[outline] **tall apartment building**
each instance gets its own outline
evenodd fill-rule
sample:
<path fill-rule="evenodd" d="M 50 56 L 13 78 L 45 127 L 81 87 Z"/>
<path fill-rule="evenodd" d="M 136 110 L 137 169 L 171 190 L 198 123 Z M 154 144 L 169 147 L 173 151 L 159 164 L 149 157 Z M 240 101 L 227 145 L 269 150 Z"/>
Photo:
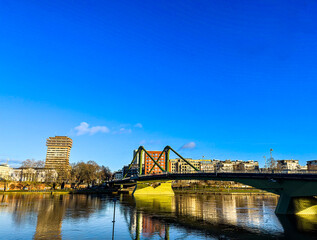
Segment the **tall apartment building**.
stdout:
<path fill-rule="evenodd" d="M 65 180 L 67 174 L 70 169 L 69 161 L 71 146 L 72 148 L 72 139 L 68 137 L 64 136 L 56 136 L 54 137 L 50 137 L 48 138 L 46 143 L 47 149 L 47 153 L 45 165 L 45 168 L 55 169 L 56 170 L 58 174 L 60 179 Z"/>
<path fill-rule="evenodd" d="M 138 153 L 137 157 L 136 157 L 134 162 L 132 163 L 135 164 L 139 164 L 139 163 L 141 160 L 141 158 L 144 159 L 144 155 L 145 155 L 144 151 L 142 151 L 142 154 L 141 157 Z M 135 149 L 134 151 L 133 149 L 133 159 L 136 154 L 138 150 L 139 149 Z M 143 164 L 144 166 L 144 163 Z"/>
<path fill-rule="evenodd" d="M 147 154 L 145 154 L 144 159 L 144 166 L 145 174 L 148 174 L 153 166 L 154 164 L 155 166 L 151 173 L 155 174 L 162 173 L 161 169 L 156 165 L 154 163 L 151 159 Z M 165 153 L 163 153 L 160 159 L 158 159 L 160 154 L 161 154 L 161 151 L 148 151 L 148 152 L 154 160 L 158 161 L 158 163 L 164 170 L 166 166 L 165 161 Z"/>

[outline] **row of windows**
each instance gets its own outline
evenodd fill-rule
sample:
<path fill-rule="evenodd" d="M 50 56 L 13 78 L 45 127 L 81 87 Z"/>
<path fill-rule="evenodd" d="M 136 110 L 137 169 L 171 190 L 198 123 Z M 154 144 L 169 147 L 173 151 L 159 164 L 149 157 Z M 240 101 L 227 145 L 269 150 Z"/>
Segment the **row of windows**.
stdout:
<path fill-rule="evenodd" d="M 52 148 L 50 149 L 46 150 L 48 151 L 69 151 L 69 149 L 65 148 Z"/>
<path fill-rule="evenodd" d="M 161 171 L 159 167 L 156 166 L 152 169 L 155 170 Z M 147 168 L 145 168 L 145 171 L 148 171 L 153 168 L 151 167 Z M 160 166 L 164 169 L 166 168 L 164 166 Z"/>
<path fill-rule="evenodd" d="M 159 158 L 161 159 L 156 158 L 158 159 L 155 158 L 153 159 L 157 161 L 158 160 L 166 160 L 163 158 Z M 154 161 L 152 159 L 148 158 L 144 160 L 148 161 Z"/>

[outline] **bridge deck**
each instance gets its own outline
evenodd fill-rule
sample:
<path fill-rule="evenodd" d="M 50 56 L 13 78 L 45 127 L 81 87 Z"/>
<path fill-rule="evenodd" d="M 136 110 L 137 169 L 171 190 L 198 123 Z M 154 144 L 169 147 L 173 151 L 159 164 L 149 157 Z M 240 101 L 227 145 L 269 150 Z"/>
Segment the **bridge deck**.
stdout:
<path fill-rule="evenodd" d="M 248 179 L 261 179 L 284 180 L 298 180 L 317 181 L 317 174 L 313 174 L 307 173 L 304 174 L 300 173 L 253 173 L 245 172 L 241 173 L 229 172 L 195 172 L 193 173 L 168 173 L 148 175 L 143 175 L 117 180 L 110 181 L 109 183 L 122 184 L 126 183 L 130 183 L 138 181 L 142 181 L 165 180 L 214 180 L 243 178 Z"/>

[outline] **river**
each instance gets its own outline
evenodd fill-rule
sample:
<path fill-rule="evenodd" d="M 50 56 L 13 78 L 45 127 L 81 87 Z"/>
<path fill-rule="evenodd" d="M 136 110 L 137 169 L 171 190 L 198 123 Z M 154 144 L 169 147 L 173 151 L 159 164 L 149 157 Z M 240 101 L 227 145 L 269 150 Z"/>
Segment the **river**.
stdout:
<path fill-rule="evenodd" d="M 150 197 L 134 198 L 129 195 L 83 195 L 77 194 L 73 195 L 67 194 L 10 194 L 0 194 L 0 239 L 7 239 L 132 239 L 191 239 L 316 239 L 317 233 L 317 215 L 278 217 L 273 213 L 278 200 L 278 196 L 270 195 L 258 195 L 236 194 L 218 195 L 208 194 L 198 195 L 178 194 L 173 197 Z M 115 221 L 113 225 L 114 203 L 115 205 Z"/>

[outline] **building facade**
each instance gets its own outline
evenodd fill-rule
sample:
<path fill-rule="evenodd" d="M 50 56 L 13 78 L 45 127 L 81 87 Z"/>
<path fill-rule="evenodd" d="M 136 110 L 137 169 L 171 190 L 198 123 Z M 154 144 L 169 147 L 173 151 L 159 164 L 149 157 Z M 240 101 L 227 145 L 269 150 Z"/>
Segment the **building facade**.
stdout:
<path fill-rule="evenodd" d="M 300 170 L 299 160 L 277 160 L 277 170 Z"/>
<path fill-rule="evenodd" d="M 114 180 L 121 180 L 123 178 L 123 174 L 122 170 L 121 170 L 114 172 L 113 177 Z"/>
<path fill-rule="evenodd" d="M 145 174 L 149 174 L 150 170 L 152 169 L 153 165 L 155 165 L 151 173 L 152 174 L 157 174 L 162 173 L 162 170 L 156 165 L 154 163 L 151 159 L 146 153 L 144 156 L 144 168 Z M 165 158 L 166 155 L 164 151 L 160 159 L 158 159 L 160 154 L 163 152 L 161 151 L 147 151 L 155 161 L 157 161 L 160 166 L 164 169 L 166 169 Z"/>
<path fill-rule="evenodd" d="M 190 173 L 195 172 L 197 171 L 193 168 L 183 160 L 179 158 L 175 158 L 177 159 L 170 159 L 170 171 L 173 173 Z M 216 163 L 211 160 L 203 159 L 197 159 L 185 158 L 186 160 L 200 171 L 214 171 L 215 164 Z"/>
<path fill-rule="evenodd" d="M 122 169 L 123 177 L 131 177 L 135 176 L 139 174 L 139 166 L 136 164 L 132 164 L 132 165 L 129 170 L 129 166 L 124 166 Z"/>
<path fill-rule="evenodd" d="M 214 172 L 216 169 L 216 165 L 217 167 L 218 160 L 204 160 L 200 162 L 200 170 L 204 172 Z"/>
<path fill-rule="evenodd" d="M 55 169 L 59 175 L 59 179 L 64 180 L 66 180 L 68 174 L 70 170 L 69 159 L 70 155 L 70 151 L 72 147 L 72 139 L 66 136 L 57 136 L 53 137 L 48 138 L 46 143 L 47 149 L 47 153 L 45 165 L 45 168 L 50 169 Z"/>
<path fill-rule="evenodd" d="M 217 164 L 217 171 L 232 172 L 234 171 L 234 167 L 235 163 L 230 160 L 226 160 L 224 161 L 219 161 Z"/>
<path fill-rule="evenodd" d="M 13 168 L 10 178 L 13 181 L 23 181 L 48 183 L 57 181 L 58 175 L 57 171 L 53 169 L 43 168 Z"/>
<path fill-rule="evenodd" d="M 144 158 L 145 153 L 146 152 L 142 151 L 141 157 L 139 153 L 138 155 L 137 152 L 138 150 L 139 149 L 135 149 L 134 151 L 133 149 L 133 159 L 137 153 L 137 156 L 136 157 L 134 162 L 132 163 L 135 164 L 139 164 L 141 160 L 145 159 Z M 143 162 L 143 166 L 144 166 L 144 162 Z"/>
<path fill-rule="evenodd" d="M 312 161 L 307 161 L 307 170 L 310 171 L 317 171 L 317 160 L 310 160 Z"/>
<path fill-rule="evenodd" d="M 9 180 L 11 176 L 12 172 L 12 168 L 10 168 L 8 164 L 4 163 L 5 164 L 0 164 L 0 179 Z"/>
<path fill-rule="evenodd" d="M 234 165 L 234 169 L 237 171 L 258 171 L 259 169 L 259 165 L 257 161 L 249 160 L 247 161 L 236 161 Z"/>

